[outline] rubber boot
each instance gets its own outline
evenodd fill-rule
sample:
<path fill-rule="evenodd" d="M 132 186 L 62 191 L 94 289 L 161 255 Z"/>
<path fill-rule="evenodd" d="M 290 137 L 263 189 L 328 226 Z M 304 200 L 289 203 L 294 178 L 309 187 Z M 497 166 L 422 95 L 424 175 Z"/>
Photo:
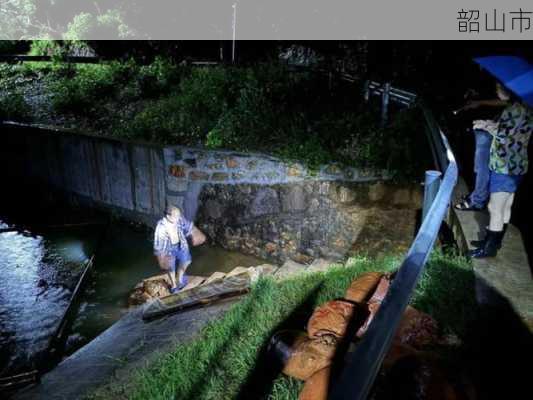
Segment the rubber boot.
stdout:
<path fill-rule="evenodd" d="M 474 240 L 470 241 L 470 244 L 477 248 L 482 247 L 483 247 L 485 242 L 485 238 L 481 240 Z M 505 223 L 503 227 L 502 242 L 501 240 L 498 247 L 498 251 L 501 247 L 501 245 L 506 232 L 508 227 L 508 223 Z M 486 230 L 488 230 L 488 227 L 486 227 Z"/>
<path fill-rule="evenodd" d="M 504 231 L 491 231 L 487 229 L 486 234 L 486 238 L 483 246 L 468 252 L 468 256 L 472 258 L 478 258 L 495 257 L 501 245 L 502 240 Z"/>

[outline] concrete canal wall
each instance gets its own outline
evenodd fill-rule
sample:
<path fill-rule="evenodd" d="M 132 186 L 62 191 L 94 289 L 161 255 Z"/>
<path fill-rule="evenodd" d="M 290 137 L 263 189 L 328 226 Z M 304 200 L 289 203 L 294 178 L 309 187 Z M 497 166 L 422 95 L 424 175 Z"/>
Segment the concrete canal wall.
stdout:
<path fill-rule="evenodd" d="M 401 207 L 411 208 L 419 206 L 420 192 L 418 187 L 399 187 L 385 183 L 389 178 L 385 171 L 350 168 L 340 168 L 337 164 L 325 165 L 315 171 L 311 171 L 301 164 L 288 162 L 262 154 L 248 154 L 230 151 L 217 151 L 180 146 L 163 146 L 98 137 L 33 126 L 5 123 L 1 128 L 5 144 L 0 151 L 3 168 L 16 181 L 35 179 L 95 206 L 109 208 L 127 218 L 145 223 L 150 226 L 161 216 L 167 203 L 182 207 L 189 218 L 193 219 L 209 236 L 210 240 L 224 247 L 282 262 L 289 257 L 300 262 L 307 262 L 317 257 L 342 256 L 350 247 L 361 228 L 364 211 L 370 207 Z"/>

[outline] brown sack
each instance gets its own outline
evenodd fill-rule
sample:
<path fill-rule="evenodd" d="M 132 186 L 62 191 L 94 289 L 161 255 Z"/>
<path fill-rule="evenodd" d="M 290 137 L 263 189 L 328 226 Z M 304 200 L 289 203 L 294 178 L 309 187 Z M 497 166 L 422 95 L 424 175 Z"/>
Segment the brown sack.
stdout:
<path fill-rule="evenodd" d="M 421 348 L 431 344 L 437 342 L 438 338 L 438 324 L 431 316 L 416 309 L 410 306 L 408 306 L 405 311 L 400 322 L 394 338 L 394 342 L 405 345 L 411 346 L 415 348 Z"/>
<path fill-rule="evenodd" d="M 347 290 L 345 295 L 345 299 L 355 302 L 360 303 L 364 303 L 370 298 L 378 284 L 383 274 L 378 272 L 369 272 L 363 274 L 358 278 L 352 282 Z"/>
<path fill-rule="evenodd" d="M 138 305 L 143 304 L 152 298 L 151 297 L 151 296 L 144 292 L 142 288 L 138 288 L 133 291 L 130 295 L 128 299 L 128 305 L 130 306 L 134 306 Z"/>
<path fill-rule="evenodd" d="M 455 389 L 451 382 L 450 376 L 442 367 L 441 363 L 432 357 L 422 353 L 418 353 L 398 359 L 387 372 L 384 384 L 384 398 L 413 398 L 431 400 L 457 400 L 464 397 Z"/>
<path fill-rule="evenodd" d="M 325 303 L 317 308 L 316 308 L 308 322 L 307 331 L 310 338 L 317 338 L 324 335 L 333 335 L 339 338 L 344 336 L 352 317 L 359 318 L 361 322 L 366 318 L 366 312 L 365 307 L 357 305 L 348 301 L 340 300 L 334 300 Z"/>
<path fill-rule="evenodd" d="M 367 310 L 367 314 L 366 312 L 367 317 L 363 324 L 361 325 L 356 334 L 357 337 L 360 338 L 365 334 L 373 320 L 381 304 L 382 303 L 375 302 L 371 302 L 373 303 L 368 303 L 366 306 Z"/>
<path fill-rule="evenodd" d="M 317 371 L 330 365 L 335 354 L 336 346 L 337 342 L 335 338 L 331 336 L 326 336 L 316 339 L 307 339 L 296 343 L 291 355 L 286 362 L 282 371 L 286 375 L 302 380 L 306 380 Z"/>
<path fill-rule="evenodd" d="M 385 297 L 389 289 L 391 281 L 390 276 L 386 275 L 383 275 L 380 280 L 374 292 L 369 300 L 369 303 L 381 303 Z"/>
<path fill-rule="evenodd" d="M 166 279 L 162 279 L 146 280 L 143 282 L 143 291 L 151 297 L 158 297 L 158 298 L 166 296 L 170 294 L 169 286 Z"/>
<path fill-rule="evenodd" d="M 387 293 L 390 286 L 390 277 L 387 275 L 383 275 L 380 279 L 374 292 L 368 302 L 367 307 L 367 314 L 368 316 L 357 332 L 357 337 L 361 338 L 366 332 L 373 320 L 381 304 Z"/>
<path fill-rule="evenodd" d="M 327 400 L 331 370 L 329 366 L 320 370 L 314 374 L 306 381 L 300 394 L 298 398 L 300 400 Z"/>
<path fill-rule="evenodd" d="M 414 356 L 418 356 L 419 352 L 410 346 L 406 345 L 398 344 L 400 343 L 393 342 L 383 361 L 382 366 L 383 369 L 387 370 L 390 368 L 403 357 Z"/>

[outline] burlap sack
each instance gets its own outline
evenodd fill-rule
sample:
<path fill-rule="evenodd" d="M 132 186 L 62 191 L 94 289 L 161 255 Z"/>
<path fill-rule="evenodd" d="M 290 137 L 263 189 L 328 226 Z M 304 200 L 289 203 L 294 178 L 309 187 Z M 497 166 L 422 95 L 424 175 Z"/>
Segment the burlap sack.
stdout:
<path fill-rule="evenodd" d="M 391 281 L 389 275 L 383 275 L 380 279 L 375 290 L 369 300 L 369 303 L 381 303 L 385 297 L 389 289 Z"/>
<path fill-rule="evenodd" d="M 376 272 L 369 272 L 362 275 L 351 283 L 345 294 L 345 299 L 358 303 L 364 303 L 371 297 L 375 290 L 383 275 L 382 273 Z"/>
<path fill-rule="evenodd" d="M 307 331 L 310 338 L 316 338 L 325 335 L 333 335 L 339 338 L 344 336 L 352 318 L 354 318 L 354 327 L 358 325 L 358 321 L 363 322 L 366 317 L 365 307 L 357 305 L 348 301 L 340 300 L 333 300 L 322 305 L 315 310 L 308 322 Z"/>
<path fill-rule="evenodd" d="M 380 307 L 381 303 L 375 302 L 371 302 L 373 303 L 368 303 L 365 305 L 366 309 L 366 314 L 367 316 L 364 322 L 357 331 L 356 335 L 358 339 L 359 338 L 360 338 L 365 334 L 373 320 L 375 315 Z"/>
<path fill-rule="evenodd" d="M 298 341 L 295 345 L 290 356 L 286 362 L 282 371 L 286 375 L 302 380 L 306 380 L 317 371 L 330 365 L 335 354 L 337 341 L 333 336 L 325 336 L 315 339 L 307 339 L 302 341 Z"/>
<path fill-rule="evenodd" d="M 451 400 L 468 399 L 464 393 L 460 393 L 452 384 L 451 376 L 434 357 L 420 352 L 416 354 L 403 357 L 397 360 L 387 372 L 384 387 L 384 398 L 401 398 L 416 399 L 421 398 L 431 400 Z"/>
<path fill-rule="evenodd" d="M 151 299 L 151 296 L 144 292 L 143 288 L 138 288 L 133 291 L 130 295 L 128 299 L 128 305 L 130 306 L 134 306 L 142 304 Z"/>
<path fill-rule="evenodd" d="M 169 285 L 165 279 L 155 279 L 153 280 L 145 280 L 143 283 L 143 291 L 151 297 L 158 297 L 158 298 L 166 296 L 170 294 Z"/>
<path fill-rule="evenodd" d="M 405 357 L 416 356 L 420 353 L 417 350 L 407 345 L 403 345 L 399 343 L 393 342 L 383 361 L 382 366 L 386 371 L 393 366 L 396 362 Z"/>
<path fill-rule="evenodd" d="M 327 367 L 320 370 L 315 373 L 306 381 L 300 394 L 298 400 L 327 400 L 331 370 L 329 367 Z"/>
<path fill-rule="evenodd" d="M 358 330 L 356 335 L 359 339 L 365 334 L 373 320 L 381 304 L 387 293 L 390 286 L 390 277 L 387 275 L 383 275 L 380 279 L 375 289 L 366 306 L 367 308 L 367 318 Z"/>
<path fill-rule="evenodd" d="M 437 342 L 438 340 L 438 324 L 431 316 L 416 309 L 408 305 L 403 315 L 393 340 L 398 344 L 408 345 L 419 349 Z"/>

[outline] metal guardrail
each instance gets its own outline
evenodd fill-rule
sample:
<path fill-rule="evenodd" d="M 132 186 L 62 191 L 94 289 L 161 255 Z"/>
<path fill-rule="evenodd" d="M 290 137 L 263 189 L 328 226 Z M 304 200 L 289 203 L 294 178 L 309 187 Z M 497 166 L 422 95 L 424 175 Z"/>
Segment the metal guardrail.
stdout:
<path fill-rule="evenodd" d="M 388 95 L 391 100 L 406 106 L 411 107 L 416 101 L 417 95 L 414 93 L 393 87 L 388 83 L 381 83 L 374 81 L 367 81 L 365 84 L 365 91 L 364 95 L 367 102 L 369 99 L 370 95 Z"/>
<path fill-rule="evenodd" d="M 374 95 L 381 96 L 381 125 L 382 127 L 386 125 L 388 120 L 388 114 L 389 102 L 391 101 L 404 106 L 411 107 L 417 102 L 417 95 L 414 93 L 393 87 L 388 83 L 381 83 L 369 80 L 365 82 L 363 95 L 366 102 L 370 101 L 370 96 Z"/>
<path fill-rule="evenodd" d="M 438 192 L 405 258 L 396 275 L 384 300 L 367 332 L 353 353 L 349 353 L 345 365 L 338 378 L 334 380 L 329 398 L 335 400 L 365 400 L 369 394 L 384 358 L 390 347 L 392 340 L 402 316 L 407 306 L 435 242 L 441 225 L 445 217 L 458 176 L 458 170 L 454 155 L 445 136 L 436 123 L 431 113 L 423 104 L 419 103 L 425 117 L 431 145 L 435 154 L 439 156 L 439 164 L 443 167 L 444 175 Z"/>
<path fill-rule="evenodd" d="M 0 55 L 0 62 L 14 63 L 29 62 L 50 62 L 54 61 L 54 57 L 50 56 L 16 55 Z M 77 63 L 88 63 L 93 64 L 101 62 L 103 60 L 99 57 L 87 56 L 67 56 L 61 59 L 66 62 Z"/>

